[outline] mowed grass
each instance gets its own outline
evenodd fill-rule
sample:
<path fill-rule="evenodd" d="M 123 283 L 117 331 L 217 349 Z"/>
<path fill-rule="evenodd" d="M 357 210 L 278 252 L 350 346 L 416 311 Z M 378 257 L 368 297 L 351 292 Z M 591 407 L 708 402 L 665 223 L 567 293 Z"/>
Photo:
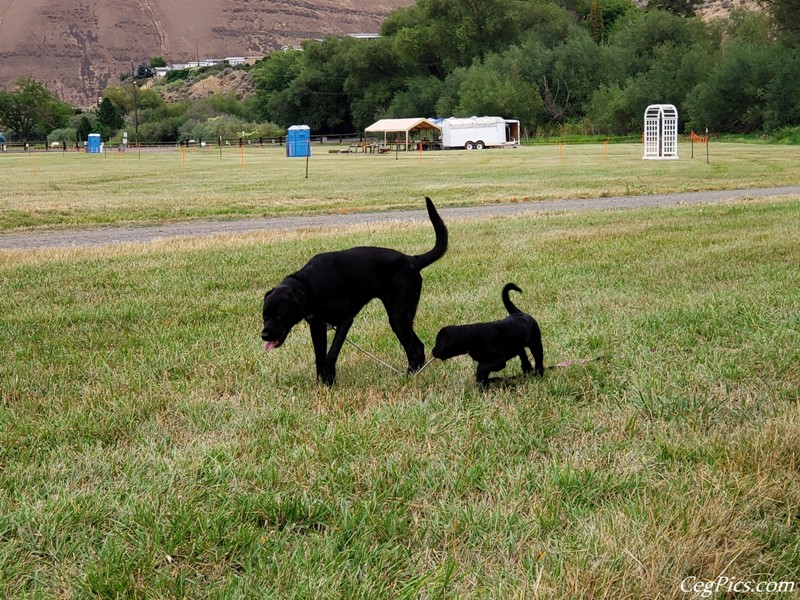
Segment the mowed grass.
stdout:
<path fill-rule="evenodd" d="M 306 159 L 286 159 L 283 148 L 247 146 L 243 158 L 239 148 L 175 150 L 160 153 L 111 151 L 104 155 L 56 152 L 0 155 L 0 231 L 28 227 L 66 227 L 134 223 L 153 223 L 202 218 L 225 218 L 420 208 L 423 195 L 430 195 L 440 206 L 578 198 L 791 185 L 799 182 L 800 146 L 776 146 L 711 142 L 707 164 L 704 146 L 695 145 L 692 159 L 690 144 L 681 141 L 679 161 L 642 161 L 642 144 L 578 145 L 539 145 L 508 150 L 456 151 L 375 155 L 328 153 L 341 147 L 331 144 L 314 148 L 306 176 Z"/>
<path fill-rule="evenodd" d="M 7 598 L 686 598 L 679 585 L 685 577 L 800 582 L 800 405 L 800 198 L 654 210 L 450 222 L 451 248 L 444 258 L 427 269 L 416 329 L 429 350 L 439 326 L 502 317 L 501 284 L 513 280 L 525 291 L 514 300 L 542 324 L 547 364 L 589 358 L 591 362 L 548 370 L 543 380 L 521 379 L 483 393 L 473 384 L 474 367 L 466 357 L 432 364 L 416 377 L 397 375 L 346 344 L 333 389 L 315 386 L 311 345 L 306 326 L 298 326 L 282 349 L 264 354 L 259 340 L 262 293 L 318 251 L 375 243 L 417 253 L 430 247 L 434 235 L 428 223 L 178 241 L 100 249 L 23 251 L 0 253 L 0 388 L 0 595 Z M 352 329 L 352 340 L 399 368 L 404 358 L 379 305 L 369 304 Z M 520 374 L 515 362 L 503 374 Z"/>

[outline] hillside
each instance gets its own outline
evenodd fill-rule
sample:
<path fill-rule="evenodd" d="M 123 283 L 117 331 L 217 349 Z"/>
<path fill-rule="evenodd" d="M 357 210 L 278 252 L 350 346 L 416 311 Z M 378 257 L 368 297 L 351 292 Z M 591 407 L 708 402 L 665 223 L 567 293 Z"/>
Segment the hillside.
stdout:
<path fill-rule="evenodd" d="M 183 62 L 206 58 L 223 58 L 231 56 L 262 56 L 275 49 L 307 39 L 358 32 L 377 32 L 384 17 L 394 9 L 413 4 L 414 0 L 135 0 L 126 3 L 109 0 L 0 0 L 0 86 L 9 88 L 20 75 L 34 77 L 65 101 L 81 106 L 92 105 L 104 87 L 118 83 L 120 74 L 131 72 L 132 66 L 155 56 L 162 56 L 169 62 Z"/>
<path fill-rule="evenodd" d="M 717 18 L 723 18 L 729 15 L 732 9 L 758 10 L 762 9 L 757 0 L 706 0 L 695 13 L 705 20 Z"/>

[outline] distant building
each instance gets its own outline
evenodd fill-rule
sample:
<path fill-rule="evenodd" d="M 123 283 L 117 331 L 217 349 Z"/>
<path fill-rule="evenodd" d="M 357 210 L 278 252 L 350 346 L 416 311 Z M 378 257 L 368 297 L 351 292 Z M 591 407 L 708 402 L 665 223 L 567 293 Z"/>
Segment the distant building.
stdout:
<path fill-rule="evenodd" d="M 381 36 L 377 33 L 351 33 L 346 35 L 349 37 L 359 39 L 379 39 Z"/>
<path fill-rule="evenodd" d="M 379 33 L 350 33 L 345 36 L 350 38 L 367 40 L 378 39 L 381 37 Z M 285 45 L 280 48 L 281 51 L 298 50 L 303 50 L 302 44 L 296 44 L 294 45 Z M 316 38 L 314 39 L 305 40 L 307 41 L 325 42 L 323 38 Z"/>
<path fill-rule="evenodd" d="M 199 61 L 192 61 L 184 63 L 174 63 L 164 67 L 157 67 L 153 69 L 156 77 L 165 77 L 170 71 L 206 67 L 212 67 L 226 65 L 235 67 L 253 64 L 262 58 L 262 56 L 256 57 L 229 57 L 222 59 L 211 59 L 207 58 Z"/>
<path fill-rule="evenodd" d="M 254 64 L 265 56 L 253 56 L 249 57 L 237 56 L 233 56 L 222 59 L 205 59 L 198 61 L 194 61 L 183 63 L 174 63 L 164 67 L 157 67 L 153 69 L 154 73 L 156 77 L 165 77 L 170 71 L 204 67 L 209 67 L 225 65 L 236 67 Z M 379 33 L 349 33 L 346 37 L 368 40 L 381 38 Z M 303 50 L 300 44 L 294 45 L 285 45 L 281 47 L 281 51 L 296 50 Z M 324 40 L 320 39 L 318 41 L 322 42 Z"/>

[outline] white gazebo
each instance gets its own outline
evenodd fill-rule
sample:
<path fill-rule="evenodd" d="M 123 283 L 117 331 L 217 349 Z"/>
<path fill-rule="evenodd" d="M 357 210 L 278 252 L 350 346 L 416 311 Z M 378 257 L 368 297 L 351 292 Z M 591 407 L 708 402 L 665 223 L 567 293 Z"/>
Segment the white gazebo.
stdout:
<path fill-rule="evenodd" d="M 678 129 L 678 113 L 676 107 L 670 104 L 655 104 L 647 107 L 644 116 L 644 152 L 643 159 L 678 159 L 677 133 Z"/>

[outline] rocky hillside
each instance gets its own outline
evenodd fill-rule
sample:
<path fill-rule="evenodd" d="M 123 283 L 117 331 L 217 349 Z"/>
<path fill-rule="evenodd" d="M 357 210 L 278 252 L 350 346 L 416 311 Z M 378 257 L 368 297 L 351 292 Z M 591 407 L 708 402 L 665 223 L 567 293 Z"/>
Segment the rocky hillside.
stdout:
<path fill-rule="evenodd" d="M 384 17 L 394 9 L 413 4 L 414 0 L 24 0 L 0 0 L 0 86 L 9 88 L 20 75 L 34 77 L 64 100 L 79 106 L 93 105 L 104 86 L 118 84 L 120 74 L 131 72 L 133 66 L 154 56 L 162 56 L 169 62 L 183 62 L 213 58 L 262 56 L 275 49 L 307 39 L 350 33 L 377 32 Z"/>
<path fill-rule="evenodd" d="M 284 45 L 294 45 L 303 40 L 350 33 L 375 33 L 388 13 L 400 7 L 412 5 L 416 0 L 20 0 L 0 0 L 0 87 L 9 88 L 19 76 L 34 77 L 65 101 L 84 108 L 93 105 L 104 87 L 118 83 L 121 76 L 155 55 L 174 63 L 239 56 L 260 57 Z M 699 13 L 704 18 L 727 15 L 734 6 L 755 6 L 756 0 L 707 0 Z M 199 97 L 210 95 L 216 88 L 246 90 L 249 82 L 208 80 L 178 94 Z"/>
<path fill-rule="evenodd" d="M 255 92 L 249 71 L 236 68 L 229 68 L 216 69 L 209 73 L 204 73 L 186 80 L 169 83 L 165 83 L 157 78 L 153 78 L 144 83 L 145 87 L 154 88 L 168 103 L 182 100 L 198 100 L 210 97 L 218 93 L 232 93 L 240 100 Z"/>
<path fill-rule="evenodd" d="M 706 20 L 728 16 L 733 9 L 740 8 L 748 10 L 762 10 L 757 0 L 706 0 L 696 12 L 702 18 Z"/>

